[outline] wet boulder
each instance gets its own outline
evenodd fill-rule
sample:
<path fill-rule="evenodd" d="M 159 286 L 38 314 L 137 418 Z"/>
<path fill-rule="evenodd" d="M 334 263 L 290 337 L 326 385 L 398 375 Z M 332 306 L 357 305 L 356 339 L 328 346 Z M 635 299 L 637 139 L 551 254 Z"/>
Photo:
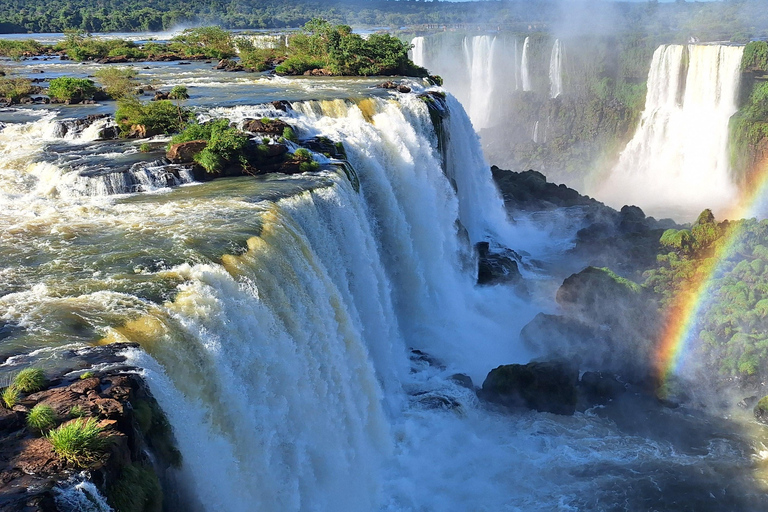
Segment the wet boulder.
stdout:
<path fill-rule="evenodd" d="M 272 135 L 282 136 L 285 129 L 290 127 L 290 125 L 279 119 L 269 119 L 266 118 L 262 119 L 246 119 L 243 123 L 243 130 L 254 133 L 262 133 Z"/>
<path fill-rule="evenodd" d="M 190 163 L 194 161 L 194 156 L 196 155 L 205 149 L 207 145 L 207 141 L 203 140 L 195 140 L 171 145 L 167 151 L 166 156 L 172 163 Z"/>
<path fill-rule="evenodd" d="M 488 285 L 504 283 L 515 283 L 520 281 L 522 277 L 513 251 L 504 249 L 496 250 L 491 250 L 489 242 L 479 242 L 476 246 L 478 257 L 478 271 L 477 284 L 482 285 Z"/>
<path fill-rule="evenodd" d="M 532 362 L 524 365 L 516 364 L 499 366 L 490 372 L 483 383 L 482 389 L 478 391 L 478 397 L 484 400 L 511 408 L 525 408 L 562 415 L 571 415 L 576 411 L 577 397 L 578 369 L 565 363 L 557 362 Z"/>
<path fill-rule="evenodd" d="M 583 374 L 578 385 L 580 409 L 585 409 L 595 405 L 603 405 L 614 399 L 618 398 L 626 389 L 624 384 L 618 380 L 616 376 L 610 373 L 589 371 Z"/>
<path fill-rule="evenodd" d="M 759 422 L 763 424 L 768 425 L 768 396 L 764 396 L 766 397 L 761 398 L 754 407 L 753 412 L 755 419 Z"/>
<path fill-rule="evenodd" d="M 244 71 L 244 67 L 237 62 L 230 59 L 221 59 L 213 69 L 221 70 L 229 72 L 235 72 Z"/>

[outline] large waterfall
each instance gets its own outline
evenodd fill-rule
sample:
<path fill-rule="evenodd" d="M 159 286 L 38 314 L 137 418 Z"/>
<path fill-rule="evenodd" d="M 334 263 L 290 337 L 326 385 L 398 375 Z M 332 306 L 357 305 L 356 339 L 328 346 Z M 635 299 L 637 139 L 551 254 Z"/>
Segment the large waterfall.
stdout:
<path fill-rule="evenodd" d="M 475 129 L 479 130 L 489 126 L 495 98 L 494 94 L 497 81 L 494 75 L 498 66 L 496 52 L 496 38 L 489 36 L 477 36 L 470 38 L 465 38 L 463 42 L 463 53 L 469 69 L 469 98 L 465 104 Z"/>
<path fill-rule="evenodd" d="M 556 38 L 551 53 L 549 70 L 550 88 L 550 98 L 557 98 L 562 92 L 562 46 L 560 40 Z"/>
<path fill-rule="evenodd" d="M 421 66 L 425 66 L 424 45 L 424 37 L 421 36 L 413 38 L 412 43 L 413 47 L 411 50 L 411 59 L 416 65 Z"/>
<path fill-rule="evenodd" d="M 663 45 L 655 51 L 649 73 L 646 103 L 638 128 L 607 180 L 595 189 L 595 194 L 615 206 L 635 204 L 655 215 L 674 216 L 682 220 L 693 218 L 704 208 L 712 208 L 721 212 L 731 204 L 736 196 L 736 188 L 730 177 L 728 142 L 728 121 L 737 109 L 739 73 L 743 47 L 716 45 Z"/>

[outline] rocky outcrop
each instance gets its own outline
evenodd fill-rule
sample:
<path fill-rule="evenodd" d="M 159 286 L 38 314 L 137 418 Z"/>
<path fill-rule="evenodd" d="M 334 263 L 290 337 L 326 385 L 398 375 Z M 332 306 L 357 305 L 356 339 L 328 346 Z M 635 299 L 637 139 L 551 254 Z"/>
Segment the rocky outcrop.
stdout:
<path fill-rule="evenodd" d="M 190 163 L 194 162 L 194 156 L 201 152 L 209 144 L 204 140 L 198 140 L 175 144 L 172 144 L 168 149 L 165 156 L 173 163 Z"/>
<path fill-rule="evenodd" d="M 221 59 L 213 69 L 221 70 L 229 72 L 237 72 L 244 71 L 245 68 L 237 62 L 230 59 Z"/>
<path fill-rule="evenodd" d="M 118 344 L 110 346 L 85 349 L 62 356 L 71 366 L 65 371 L 46 375 L 47 383 L 43 390 L 20 396 L 14 407 L 0 406 L 0 509 L 8 511 L 58 511 L 57 495 L 75 479 L 88 478 L 106 498 L 112 508 L 125 512 L 148 512 L 162 509 L 164 501 L 163 490 L 170 491 L 171 484 L 164 476 L 167 468 L 179 465 L 181 460 L 169 424 L 145 383 L 134 369 L 120 364 L 124 360 L 119 351 L 133 344 Z M 87 421 L 95 421 L 98 425 L 103 446 L 86 457 L 71 459 L 54 449 L 46 434 L 64 425 L 81 425 Z M 27 419 L 35 406 L 49 406 L 54 414 L 53 425 L 40 429 Z M 87 367 L 92 364 L 112 369 L 85 372 L 70 369 Z"/>
<path fill-rule="evenodd" d="M 755 419 L 759 422 L 763 424 L 768 425 L 768 396 L 767 396 L 760 399 L 754 407 L 753 412 Z"/>
<path fill-rule="evenodd" d="M 558 185 L 547 181 L 546 177 L 542 173 L 532 170 L 517 172 L 504 170 L 492 165 L 491 170 L 493 178 L 499 188 L 506 205 L 510 208 L 521 210 L 543 210 L 580 205 L 603 205 L 588 196 L 583 196 L 576 191 L 562 184 Z"/>
<path fill-rule="evenodd" d="M 279 119 L 247 119 L 243 121 L 243 130 L 254 133 L 261 133 L 271 135 L 282 136 L 286 128 L 290 128 L 292 129 L 290 125 Z"/>
<path fill-rule="evenodd" d="M 519 257 L 514 251 L 507 249 L 491 249 L 489 242 L 478 242 L 476 246 L 478 257 L 478 271 L 477 284 L 482 285 L 488 285 L 506 283 L 517 283 L 523 278 L 519 270 L 517 261 Z"/>
<path fill-rule="evenodd" d="M 525 408 L 562 415 L 571 415 L 576 411 L 577 397 L 578 369 L 565 363 L 555 362 L 532 362 L 525 365 L 517 364 L 499 366 L 489 373 L 478 393 L 478 398 L 510 408 Z"/>
<path fill-rule="evenodd" d="M 411 93 L 411 88 L 406 85 L 390 81 L 386 81 L 376 86 L 379 88 L 389 89 L 392 90 L 396 90 L 401 93 Z"/>

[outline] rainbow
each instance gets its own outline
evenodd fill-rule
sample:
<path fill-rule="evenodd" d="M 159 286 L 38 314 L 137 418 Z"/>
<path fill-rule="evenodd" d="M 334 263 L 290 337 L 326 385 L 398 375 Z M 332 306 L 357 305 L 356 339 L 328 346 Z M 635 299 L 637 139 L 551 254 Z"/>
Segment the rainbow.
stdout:
<path fill-rule="evenodd" d="M 702 263 L 686 287 L 678 294 L 668 311 L 664 325 L 655 353 L 655 367 L 659 384 L 663 384 L 673 375 L 678 372 L 685 359 L 684 355 L 693 348 L 693 342 L 698 335 L 696 328 L 698 320 L 713 294 L 713 280 L 723 272 L 724 263 L 733 255 L 734 247 L 742 235 L 741 223 L 734 223 L 718 244 L 712 256 Z M 764 162 L 762 169 L 751 182 L 734 208 L 728 212 L 726 218 L 739 219 L 747 219 L 755 216 L 759 206 L 763 205 L 768 195 L 768 162 Z"/>

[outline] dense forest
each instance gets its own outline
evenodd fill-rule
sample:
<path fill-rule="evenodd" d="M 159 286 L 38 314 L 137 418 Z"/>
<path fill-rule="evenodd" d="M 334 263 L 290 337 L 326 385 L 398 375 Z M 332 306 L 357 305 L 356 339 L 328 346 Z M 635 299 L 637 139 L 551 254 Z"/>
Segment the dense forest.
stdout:
<path fill-rule="evenodd" d="M 620 31 L 645 27 L 649 32 L 686 33 L 708 39 L 745 39 L 768 36 L 768 13 L 762 0 L 735 0 L 723 2 L 607 2 L 599 0 L 570 4 L 545 0 L 524 1 L 439 2 L 367 0 L 354 3 L 343 0 L 209 0 L 0 0 L 0 33 L 57 32 L 68 30 L 81 30 L 89 32 L 136 31 L 158 31 L 191 24 L 216 24 L 235 29 L 254 29 L 300 27 L 312 18 L 321 16 L 331 22 L 392 28 L 429 24 L 490 24 L 515 30 L 528 29 L 533 24 L 540 29 L 550 25 L 572 31 L 616 30 Z"/>

